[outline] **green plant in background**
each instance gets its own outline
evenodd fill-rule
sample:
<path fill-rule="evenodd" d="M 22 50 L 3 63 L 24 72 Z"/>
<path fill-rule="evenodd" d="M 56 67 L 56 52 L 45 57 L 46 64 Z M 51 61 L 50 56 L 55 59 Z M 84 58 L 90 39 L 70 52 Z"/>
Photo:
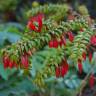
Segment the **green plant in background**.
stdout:
<path fill-rule="evenodd" d="M 0 73 L 5 80 L 9 78 L 11 81 L 10 76 L 16 75 L 16 80 L 12 82 L 10 84 L 6 85 L 2 85 L 1 91 L 5 86 L 10 86 L 11 88 L 6 90 L 9 90 L 5 93 L 10 95 L 10 93 L 19 96 L 22 94 L 27 94 L 31 92 L 27 93 L 28 89 L 23 88 L 22 82 L 26 82 L 24 83 L 25 85 L 27 81 L 29 83 L 28 88 L 30 88 L 34 85 L 30 86 L 29 86 L 31 83 L 37 85 L 41 89 L 38 89 L 35 85 L 34 87 L 34 91 L 33 89 L 32 92 L 36 91 L 41 91 L 42 96 L 48 93 L 48 96 L 50 95 L 55 96 L 67 94 L 65 95 L 68 96 L 71 94 L 75 95 L 80 92 L 81 94 L 82 92 L 82 81 L 78 76 L 77 71 L 81 76 L 84 70 L 85 74 L 89 74 L 83 79 L 87 82 L 89 78 L 90 86 L 91 87 L 93 87 L 94 83 L 94 78 L 95 70 L 94 72 L 95 64 L 95 55 L 96 39 L 95 34 L 96 36 L 96 31 L 94 27 L 91 26 L 94 25 L 93 21 L 90 26 L 88 19 L 87 21 L 86 16 L 74 16 L 74 14 L 70 15 L 69 17 L 70 9 L 68 5 L 60 5 L 48 4 L 50 5 L 39 6 L 35 8 L 32 8 L 27 14 L 30 18 L 28 22 L 27 26 L 25 29 L 19 25 L 18 24 L 18 28 L 16 24 L 14 28 L 12 27 L 14 26 L 6 28 L 6 33 L 9 33 L 13 31 L 20 36 L 16 41 L 18 42 L 14 43 L 12 42 L 7 46 L 0 51 L 0 53 L 2 61 L 1 63 L 2 69 Z M 19 84 L 19 88 L 22 88 L 22 92 L 19 91 L 18 94 L 14 93 L 14 90 L 18 90 L 18 86 Z M 7 36 L 7 40 L 13 40 L 11 36 Z M 15 89 L 11 92 L 8 91 L 13 87 Z M 19 28 L 23 30 L 20 34 L 18 34 L 19 32 Z M 60 91 L 60 93 L 56 93 L 55 89 Z M 10 74 L 5 75 L 7 70 Z M 4 31 L 2 27 L 0 31 Z M 11 33 L 13 34 L 12 36 L 15 37 L 15 34 Z M 26 80 L 24 75 L 26 75 L 27 80 Z M 19 80 L 18 82 L 18 78 L 23 78 Z M 11 68 L 12 72 L 9 72 Z M 15 84 L 13 82 L 15 82 L 17 85 L 13 85 Z M 75 89 L 75 91 L 71 90 L 71 89 Z M 2 65 L 4 65 L 4 69 L 3 67 Z M 6 92 L 4 91 L 2 94 Z"/>
<path fill-rule="evenodd" d="M 6 0 L 6 3 L 4 0 L 0 0 L 0 11 L 15 10 L 16 9 L 16 5 L 21 1 L 19 0 L 14 0 L 14 3 L 13 0 Z M 18 1 L 19 1 L 19 2 L 18 3 Z"/>

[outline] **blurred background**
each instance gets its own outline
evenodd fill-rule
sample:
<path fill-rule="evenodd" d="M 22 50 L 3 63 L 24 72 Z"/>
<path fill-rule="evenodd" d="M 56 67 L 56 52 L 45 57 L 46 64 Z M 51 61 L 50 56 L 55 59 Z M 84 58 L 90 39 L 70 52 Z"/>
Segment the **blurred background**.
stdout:
<path fill-rule="evenodd" d="M 74 9 L 72 10 L 78 11 L 83 15 L 90 15 L 91 18 L 96 19 L 96 0 L 34 0 L 0 0 L 0 49 L 6 46 L 16 42 L 21 38 L 21 34 L 24 30 L 27 23 L 28 19 L 27 15 L 29 10 L 33 7 L 33 8 L 37 6 L 44 5 L 49 3 L 60 4 L 65 3 L 69 5 Z M 65 79 L 59 78 L 61 79 L 55 80 L 53 77 L 48 79 L 47 86 L 45 89 L 40 89 L 33 84 L 32 81 L 32 77 L 31 75 L 35 74 L 34 70 L 31 70 L 30 72 L 30 76 L 26 76 L 27 72 L 26 70 L 24 74 L 22 71 L 23 70 L 18 70 L 14 69 L 10 70 L 11 69 L 4 70 L 3 65 L 4 64 L 0 64 L 0 96 L 75 96 L 74 94 L 77 89 L 76 89 L 79 85 L 81 81 L 81 80 L 86 74 L 91 66 L 90 66 L 88 61 L 85 62 L 85 63 L 87 62 L 87 66 L 88 67 L 84 66 L 85 70 L 85 73 L 80 77 L 79 78 L 78 72 L 71 70 Z M 92 91 L 86 87 L 83 95 L 81 96 L 93 96 L 92 93 L 92 92 L 94 93 L 94 90 Z M 37 64 L 37 57 L 35 56 L 33 56 L 33 63 L 36 64 Z M 71 75 L 73 71 L 74 75 L 71 76 Z M 38 63 L 40 63 L 39 60 Z M 95 85 L 95 89 L 96 89 L 96 87 Z M 39 54 L 41 53 L 36 53 Z M 94 96 L 96 96 L 95 94 Z M 39 68 L 39 65 L 38 66 Z"/>

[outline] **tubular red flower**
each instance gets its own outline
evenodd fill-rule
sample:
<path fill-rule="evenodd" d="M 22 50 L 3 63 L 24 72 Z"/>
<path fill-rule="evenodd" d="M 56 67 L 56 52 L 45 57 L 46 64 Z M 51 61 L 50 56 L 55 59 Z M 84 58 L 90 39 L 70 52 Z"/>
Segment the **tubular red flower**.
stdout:
<path fill-rule="evenodd" d="M 68 32 L 68 35 L 70 42 L 73 42 L 74 38 L 74 36 L 72 32 Z"/>
<path fill-rule="evenodd" d="M 53 41 L 51 41 L 53 40 L 49 41 L 48 45 L 50 49 L 51 48 L 53 47 Z"/>
<path fill-rule="evenodd" d="M 21 56 L 21 62 L 24 68 L 28 68 L 29 64 L 28 55 L 25 54 Z"/>
<path fill-rule="evenodd" d="M 90 40 L 90 43 L 94 46 L 96 46 L 96 35 L 94 36 L 92 36 Z"/>
<path fill-rule="evenodd" d="M 59 42 L 58 44 L 58 40 L 53 40 L 53 46 L 54 48 L 58 48 Z"/>
<path fill-rule="evenodd" d="M 3 59 L 4 69 L 8 68 L 10 60 L 8 56 L 4 56 Z"/>
<path fill-rule="evenodd" d="M 86 54 L 87 53 L 83 52 L 82 56 L 85 61 L 86 59 Z"/>
<path fill-rule="evenodd" d="M 63 77 L 67 74 L 69 67 L 67 63 L 61 66 L 61 76 Z"/>
<path fill-rule="evenodd" d="M 89 82 L 90 88 L 93 88 L 95 81 L 94 74 L 91 74 L 90 79 L 89 77 Z"/>
<path fill-rule="evenodd" d="M 60 67 L 56 67 L 55 74 L 57 78 L 60 76 Z"/>
<path fill-rule="evenodd" d="M 10 60 L 9 64 L 9 68 L 13 68 L 14 66 L 14 65 L 13 61 Z"/>
<path fill-rule="evenodd" d="M 89 52 L 89 61 L 91 62 L 92 61 L 92 57 L 93 57 L 91 52 Z"/>
<path fill-rule="evenodd" d="M 61 48 L 64 44 L 65 47 L 66 43 L 66 39 L 64 37 L 60 39 L 59 44 Z"/>
<path fill-rule="evenodd" d="M 81 74 L 83 70 L 82 66 L 82 62 L 79 58 L 78 60 L 78 69 L 80 74 Z"/>

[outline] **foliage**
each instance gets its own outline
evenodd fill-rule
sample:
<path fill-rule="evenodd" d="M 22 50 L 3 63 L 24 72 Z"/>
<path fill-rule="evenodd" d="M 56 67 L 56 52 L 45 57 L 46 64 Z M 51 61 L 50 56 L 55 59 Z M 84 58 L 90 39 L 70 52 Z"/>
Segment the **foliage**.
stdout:
<path fill-rule="evenodd" d="M 39 6 L 35 8 L 32 8 L 27 14 L 29 19 L 29 17 L 31 17 L 26 27 L 25 28 L 19 24 L 8 24 L 6 25 L 6 29 L 4 29 L 5 25 L 1 25 L 0 28 L 0 33 L 2 36 L 0 44 L 2 49 L 0 50 L 1 62 L 0 69 L 1 81 L 1 83 L 3 79 L 5 80 L 4 84 L 2 84 L 0 91 L 1 96 L 12 96 L 10 95 L 17 96 L 21 96 L 21 94 L 26 95 L 30 95 L 31 91 L 37 93 L 35 92 L 41 91 L 42 96 L 47 94 L 51 96 L 58 96 L 58 94 L 61 96 L 65 94 L 67 95 L 65 96 L 75 95 L 79 92 L 82 87 L 82 79 L 86 80 L 86 76 L 90 77 L 90 74 L 94 74 L 96 73 L 95 68 L 96 48 L 95 43 L 95 39 L 92 39 L 93 36 L 96 35 L 96 31 L 94 26 L 94 22 L 89 22 L 86 16 L 77 15 L 73 14 L 70 15 L 70 9 L 68 5 L 60 5 L 48 4 L 50 5 Z M 78 76 L 82 76 L 82 73 L 86 75 L 81 78 Z M 91 84 L 91 86 L 94 82 L 93 81 L 93 77 Z M 87 78 L 86 83 L 87 81 L 89 78 Z M 27 86 L 25 89 L 25 85 Z M 75 91 L 72 90 L 74 89 Z"/>

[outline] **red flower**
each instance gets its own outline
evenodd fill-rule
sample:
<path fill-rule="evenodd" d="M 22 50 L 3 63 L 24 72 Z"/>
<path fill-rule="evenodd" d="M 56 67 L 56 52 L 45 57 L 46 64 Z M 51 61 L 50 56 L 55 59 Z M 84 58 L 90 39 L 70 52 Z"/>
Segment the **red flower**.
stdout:
<path fill-rule="evenodd" d="M 94 75 L 92 73 L 89 79 L 89 82 L 90 88 L 93 88 L 95 81 Z"/>
<path fill-rule="evenodd" d="M 61 38 L 60 42 L 59 40 L 59 44 L 62 48 L 62 45 L 66 46 L 66 39 L 65 38 Z"/>
<path fill-rule="evenodd" d="M 90 43 L 94 46 L 96 46 L 96 35 L 94 36 L 92 36 L 90 40 Z"/>
<path fill-rule="evenodd" d="M 82 62 L 79 58 L 78 60 L 78 69 L 80 74 L 81 74 L 83 70 L 82 66 Z"/>
<path fill-rule="evenodd" d="M 28 68 L 29 64 L 28 57 L 28 55 L 24 54 L 25 55 L 21 56 L 21 62 L 24 68 Z"/>
<path fill-rule="evenodd" d="M 4 69 L 8 68 L 10 60 L 8 56 L 4 56 L 3 59 Z"/>
<path fill-rule="evenodd" d="M 9 63 L 9 68 L 13 68 L 14 66 L 14 64 L 11 60 Z"/>
<path fill-rule="evenodd" d="M 56 67 L 55 74 L 57 78 L 60 76 L 60 67 Z"/>
<path fill-rule="evenodd" d="M 28 28 L 32 30 L 37 32 L 41 32 L 42 26 L 43 26 L 42 21 L 42 20 L 44 16 L 42 14 L 38 14 L 37 16 L 31 18 L 28 23 L 27 26 Z M 38 23 L 38 27 L 37 28 L 34 24 L 34 22 L 37 22 Z"/>
<path fill-rule="evenodd" d="M 50 49 L 51 48 L 53 47 L 53 41 L 52 40 L 50 41 L 49 42 L 48 44 Z"/>
<path fill-rule="evenodd" d="M 72 32 L 68 32 L 68 36 L 70 41 L 73 42 L 74 38 L 74 36 Z"/>
<path fill-rule="evenodd" d="M 61 66 L 61 74 L 63 78 L 66 74 L 67 74 L 68 70 L 69 67 L 67 63 Z"/>
<path fill-rule="evenodd" d="M 92 57 L 93 57 L 91 52 L 89 52 L 89 61 L 91 62 L 92 61 Z"/>
<path fill-rule="evenodd" d="M 58 40 L 53 40 L 53 46 L 54 48 L 58 48 L 59 42 L 58 44 Z"/>
<path fill-rule="evenodd" d="M 86 54 L 87 53 L 83 52 L 82 56 L 85 61 L 86 59 Z"/>

